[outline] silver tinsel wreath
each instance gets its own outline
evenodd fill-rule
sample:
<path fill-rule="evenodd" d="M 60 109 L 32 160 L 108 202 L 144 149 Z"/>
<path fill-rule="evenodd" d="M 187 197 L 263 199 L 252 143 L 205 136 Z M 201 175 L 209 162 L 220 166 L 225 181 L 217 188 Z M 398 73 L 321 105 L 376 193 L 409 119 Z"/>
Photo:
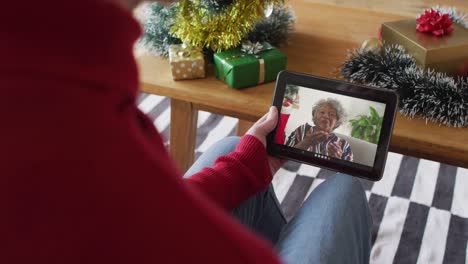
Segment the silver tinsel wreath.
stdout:
<path fill-rule="evenodd" d="M 424 70 L 417 65 L 413 57 L 407 53 L 403 47 L 399 45 L 386 46 L 380 53 L 370 51 L 356 50 L 350 53 L 349 57 L 342 67 L 342 76 L 349 81 L 362 84 L 395 90 L 400 94 L 400 112 L 408 116 L 413 117 L 418 114 L 427 120 L 438 122 L 444 125 L 458 127 L 468 127 L 468 78 L 459 77 L 455 78 L 446 75 L 446 74 L 429 70 Z"/>

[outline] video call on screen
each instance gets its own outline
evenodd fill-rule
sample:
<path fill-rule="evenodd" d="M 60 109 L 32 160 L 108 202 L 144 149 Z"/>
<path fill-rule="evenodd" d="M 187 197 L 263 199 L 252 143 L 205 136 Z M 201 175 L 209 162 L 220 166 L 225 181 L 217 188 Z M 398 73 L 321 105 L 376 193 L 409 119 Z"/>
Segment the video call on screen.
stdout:
<path fill-rule="evenodd" d="M 306 151 L 319 158 L 330 160 L 340 160 L 357 163 L 371 167 L 374 163 L 385 111 L 385 104 L 358 98 L 287 84 L 275 137 L 275 143 Z"/>

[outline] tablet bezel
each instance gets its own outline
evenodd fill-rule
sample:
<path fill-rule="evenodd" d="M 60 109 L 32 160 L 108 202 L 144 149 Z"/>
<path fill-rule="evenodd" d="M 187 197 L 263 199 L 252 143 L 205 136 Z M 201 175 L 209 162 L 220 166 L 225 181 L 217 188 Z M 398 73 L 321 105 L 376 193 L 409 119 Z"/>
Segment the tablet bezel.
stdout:
<path fill-rule="evenodd" d="M 345 161 L 338 159 L 326 159 L 318 157 L 314 153 L 279 144 L 274 143 L 274 137 L 277 127 L 267 136 L 267 150 L 269 154 L 280 158 L 292 160 L 352 175 L 374 181 L 378 181 L 382 178 L 395 118 L 398 101 L 398 94 L 393 90 L 369 87 L 316 76 L 288 71 L 283 71 L 278 74 L 272 105 L 276 106 L 280 114 L 281 111 L 286 85 L 290 84 L 300 86 L 309 89 L 323 91 L 386 104 L 385 109 L 380 137 L 377 145 L 377 149 L 373 168 L 362 164 Z"/>

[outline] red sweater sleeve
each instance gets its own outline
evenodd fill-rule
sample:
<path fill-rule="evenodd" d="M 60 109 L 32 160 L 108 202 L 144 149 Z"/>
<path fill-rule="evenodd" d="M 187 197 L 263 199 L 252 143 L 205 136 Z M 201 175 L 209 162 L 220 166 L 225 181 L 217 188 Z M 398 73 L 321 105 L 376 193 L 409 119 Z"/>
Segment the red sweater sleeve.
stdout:
<path fill-rule="evenodd" d="M 230 210 L 240 205 L 240 203 L 246 200 L 251 196 L 260 191 L 266 188 L 271 181 L 272 177 L 267 158 L 267 154 L 264 145 L 257 139 L 250 135 L 244 135 L 241 139 L 234 152 L 218 158 L 212 167 L 206 168 L 189 178 L 184 180 L 189 184 L 195 186 L 220 206 L 226 209 Z"/>

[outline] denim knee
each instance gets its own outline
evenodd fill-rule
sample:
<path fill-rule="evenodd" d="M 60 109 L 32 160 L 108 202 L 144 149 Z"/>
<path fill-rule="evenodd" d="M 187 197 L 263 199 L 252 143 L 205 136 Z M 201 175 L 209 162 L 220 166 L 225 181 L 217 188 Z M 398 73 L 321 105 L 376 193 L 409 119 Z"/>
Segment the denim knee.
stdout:
<path fill-rule="evenodd" d="M 340 173 L 337 173 L 318 186 L 310 195 L 299 212 L 285 228 L 282 233 L 278 247 L 281 254 L 286 263 L 367 263 L 370 250 L 370 233 L 372 221 L 370 215 L 364 190 L 359 180 L 351 176 Z"/>
<path fill-rule="evenodd" d="M 357 178 L 342 173 L 338 173 L 327 180 L 333 187 L 340 193 L 334 197 L 337 198 L 344 208 L 350 209 L 355 212 L 360 212 L 360 213 L 368 215 L 368 220 L 372 221 L 364 188 L 361 183 Z"/>
<path fill-rule="evenodd" d="M 332 183 L 337 187 L 341 189 L 347 193 L 364 193 L 364 189 L 362 186 L 361 182 L 356 178 L 352 176 L 346 174 L 340 173 L 338 173 L 328 179 L 328 181 L 332 181 L 329 183 Z"/>

